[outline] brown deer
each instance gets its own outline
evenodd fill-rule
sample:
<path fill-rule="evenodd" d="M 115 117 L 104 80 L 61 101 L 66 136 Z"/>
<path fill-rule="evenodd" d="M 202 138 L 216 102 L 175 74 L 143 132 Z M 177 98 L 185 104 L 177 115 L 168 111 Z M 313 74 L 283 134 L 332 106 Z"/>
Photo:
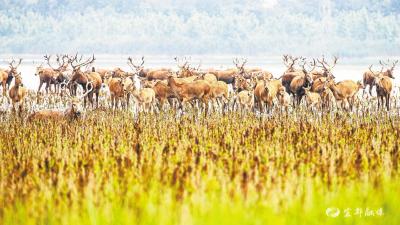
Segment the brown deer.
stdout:
<path fill-rule="evenodd" d="M 190 67 L 190 65 L 187 59 L 185 58 L 184 57 L 184 62 L 182 65 L 181 60 L 178 59 L 178 57 L 175 57 L 174 59 L 177 63 L 177 65 L 179 69 L 177 73 L 177 77 L 182 78 L 190 77 L 194 76 L 198 76 L 199 74 L 198 70 L 199 71 L 201 64 L 201 62 L 197 68 Z"/>
<path fill-rule="evenodd" d="M 300 75 L 293 78 L 290 84 L 290 91 L 289 93 L 293 95 L 295 100 L 293 105 L 294 107 L 300 105 L 302 99 L 305 94 L 304 88 L 307 88 L 311 86 L 313 81 L 310 72 L 314 70 L 316 66 L 316 63 L 314 59 L 312 63 L 310 63 L 312 67 L 311 69 L 306 69 L 305 66 L 307 64 L 304 60 L 302 64 L 301 63 L 302 70 L 304 75 Z"/>
<path fill-rule="evenodd" d="M 290 101 L 291 101 L 289 93 L 287 93 L 285 87 L 284 88 L 283 86 L 279 88 L 277 95 L 278 101 L 281 106 L 281 113 L 283 109 L 284 109 L 287 114 L 290 106 Z"/>
<path fill-rule="evenodd" d="M 296 57 L 295 58 L 291 56 L 285 55 L 283 57 L 283 62 L 286 66 L 287 68 L 283 75 L 277 79 L 281 79 L 282 85 L 285 87 L 286 91 L 286 92 L 290 93 L 290 85 L 293 79 L 298 76 L 303 76 L 304 74 L 303 70 L 296 69 L 294 66 L 296 65 L 296 61 L 300 60 L 304 62 L 305 60 L 305 58 L 301 57 L 300 58 Z"/>
<path fill-rule="evenodd" d="M 247 59 L 243 59 L 240 61 L 239 59 L 235 58 L 233 61 L 234 65 L 235 64 L 237 71 L 237 75 L 243 77 L 247 79 L 249 79 L 248 74 L 249 74 L 251 73 L 247 73 L 244 67 L 247 62 Z"/>
<path fill-rule="evenodd" d="M 124 98 L 124 90 L 123 79 L 125 78 L 116 77 L 112 77 L 112 75 L 110 74 L 106 74 L 104 78 L 104 83 L 108 86 L 110 94 L 111 104 L 111 108 L 113 109 L 117 109 L 121 100 L 122 103 L 122 99 Z"/>
<path fill-rule="evenodd" d="M 201 100 L 205 106 L 205 112 L 207 115 L 208 109 L 208 102 L 211 96 L 211 88 L 208 82 L 204 81 L 205 80 L 200 80 L 189 83 L 178 84 L 175 80 L 171 75 L 168 79 L 168 85 L 171 89 L 172 91 L 178 99 L 180 104 L 180 109 L 184 110 L 183 109 L 183 105 L 187 102 L 189 102 L 196 99 Z"/>
<path fill-rule="evenodd" d="M 322 106 L 322 99 L 320 93 L 310 91 L 311 87 L 307 87 L 309 88 L 303 88 L 305 92 L 305 97 L 307 105 L 310 108 L 314 111 L 315 110 L 321 110 Z"/>
<path fill-rule="evenodd" d="M 18 75 L 18 74 L 17 70 L 20 65 L 22 61 L 22 59 L 19 59 L 19 61 L 16 65 L 15 63 L 16 63 L 14 59 L 12 59 L 12 60 L 9 64 L 10 69 L 8 70 L 0 70 L 0 80 L 3 90 L 3 96 L 6 96 L 7 91 L 9 88 L 12 81 L 14 77 Z"/>
<path fill-rule="evenodd" d="M 274 101 L 277 97 L 279 90 L 283 87 L 281 81 L 276 79 L 277 80 L 265 81 L 259 81 L 256 86 L 254 90 L 255 103 L 257 106 L 260 112 L 262 113 L 264 108 L 264 102 L 266 105 L 267 112 L 271 112 L 274 102 L 273 104 Z"/>
<path fill-rule="evenodd" d="M 132 83 L 129 85 L 124 86 L 125 90 L 125 92 L 129 93 L 131 95 L 138 106 L 138 110 L 142 109 L 146 112 L 150 111 L 154 111 L 154 107 L 156 103 L 156 94 L 153 88 L 145 88 L 138 90 Z M 131 78 L 126 78 L 129 79 Z"/>
<path fill-rule="evenodd" d="M 170 106 L 173 107 L 173 99 L 176 98 L 177 98 L 177 96 L 174 92 L 171 87 L 166 84 L 162 81 L 157 81 L 152 87 L 155 92 L 155 95 L 159 103 L 159 107 L 160 111 L 162 109 L 165 102 L 167 100 Z"/>
<path fill-rule="evenodd" d="M 393 87 L 392 81 L 390 76 L 387 75 L 387 70 L 384 74 L 383 71 L 383 65 L 381 71 L 378 73 L 372 71 L 372 64 L 369 68 L 369 69 L 372 75 L 373 73 L 374 79 L 372 85 L 377 87 L 376 88 L 377 95 L 378 101 L 378 109 L 379 109 L 384 106 L 384 101 L 387 111 L 391 110 L 390 109 L 390 104 L 391 94 Z"/>
<path fill-rule="evenodd" d="M 51 90 L 51 86 L 49 85 L 53 84 L 54 86 L 55 92 L 57 93 L 59 89 L 59 85 L 64 81 L 67 79 L 66 78 L 62 72 L 66 71 L 69 63 L 69 57 L 66 55 L 61 56 L 57 55 L 57 59 L 56 60 L 59 66 L 55 67 L 54 68 L 51 64 L 51 56 L 45 55 L 44 57 L 49 67 L 50 68 L 45 68 L 41 65 L 35 69 L 37 70 L 36 71 L 35 76 L 39 76 L 39 85 L 37 93 L 38 91 L 39 93 L 41 89 L 43 84 L 47 84 L 46 85 L 45 89 L 47 94 L 50 88 L 50 92 Z"/>
<path fill-rule="evenodd" d="M 363 95 L 365 95 L 367 86 L 369 86 L 369 93 L 372 97 L 372 89 L 374 85 L 374 81 L 377 73 L 380 76 L 384 76 L 390 78 L 395 79 L 393 72 L 398 62 L 398 60 L 394 61 L 390 68 L 388 68 L 384 73 L 383 70 L 378 73 L 376 72 L 378 71 L 371 71 L 371 69 L 370 69 L 363 74 L 363 82 L 364 88 Z M 387 66 L 389 64 L 386 64 L 381 61 L 379 61 L 380 65 L 383 67 Z"/>
<path fill-rule="evenodd" d="M 359 81 L 355 82 L 351 80 L 346 80 L 335 83 L 333 79 L 331 79 L 326 83 L 327 87 L 331 90 L 337 102 L 341 102 L 342 108 L 346 108 L 346 103 L 348 103 L 350 107 L 350 110 L 353 110 L 353 108 L 356 96 L 359 90 L 363 88 L 363 84 Z"/>
<path fill-rule="evenodd" d="M 317 71 L 315 70 L 311 71 L 311 74 L 313 78 L 313 80 L 320 78 L 334 79 L 335 77 L 332 73 L 333 68 L 337 65 L 338 58 L 339 57 L 335 56 L 331 65 L 327 63 L 324 56 L 323 55 L 322 60 L 318 59 L 317 60 L 319 64 L 318 67 L 322 68 L 322 71 Z"/>
<path fill-rule="evenodd" d="M 73 72 L 72 77 L 69 83 L 76 83 L 82 86 L 82 87 L 85 93 L 87 90 L 87 84 L 89 83 L 93 86 L 92 91 L 88 93 L 84 99 L 84 105 L 86 108 L 86 99 L 88 99 L 92 106 L 93 108 L 94 104 L 93 99 L 93 95 L 96 95 L 96 108 L 98 108 L 98 100 L 99 94 L 102 84 L 102 80 L 100 75 L 96 72 L 92 72 L 86 73 L 80 70 L 81 66 L 86 66 L 93 63 L 95 59 L 94 55 L 90 58 L 82 62 L 82 56 L 78 61 L 77 56 L 76 54 L 70 61 L 71 68 L 72 67 L 73 68 Z"/>
<path fill-rule="evenodd" d="M 27 121 L 30 122 L 38 120 L 46 121 L 49 120 L 56 121 L 58 122 L 63 120 L 72 121 L 79 118 L 81 114 L 82 109 L 81 104 L 82 99 L 85 98 L 86 95 L 92 91 L 93 87 L 94 86 L 89 84 L 91 83 L 88 83 L 87 91 L 79 97 L 73 96 L 68 95 L 70 99 L 70 105 L 68 109 L 64 111 L 50 110 L 42 110 L 35 112 L 28 116 L 28 117 Z"/>
<path fill-rule="evenodd" d="M 15 82 L 14 86 L 11 87 L 9 91 L 9 98 L 11 99 L 12 103 L 13 112 L 16 112 L 16 105 L 19 104 L 19 107 L 18 114 L 21 115 L 23 108 L 24 103 L 24 99 L 27 93 L 27 89 L 23 86 L 22 81 L 21 73 L 19 73 L 13 77 L 15 77 Z"/>
<path fill-rule="evenodd" d="M 144 66 L 144 55 L 141 59 L 141 61 L 138 65 L 134 63 L 132 58 L 128 56 L 128 60 L 127 64 L 131 67 L 132 70 L 136 72 L 135 76 L 136 75 L 138 75 L 141 79 L 150 80 L 148 81 L 159 80 L 165 80 L 171 75 L 171 71 L 168 69 L 164 69 L 150 70 L 144 69 L 143 64 Z"/>
<path fill-rule="evenodd" d="M 242 113 L 245 111 L 251 111 L 254 105 L 254 95 L 253 91 L 242 90 L 234 97 L 233 106 L 233 110 L 235 110 L 235 107 L 238 103 L 241 113 Z"/>

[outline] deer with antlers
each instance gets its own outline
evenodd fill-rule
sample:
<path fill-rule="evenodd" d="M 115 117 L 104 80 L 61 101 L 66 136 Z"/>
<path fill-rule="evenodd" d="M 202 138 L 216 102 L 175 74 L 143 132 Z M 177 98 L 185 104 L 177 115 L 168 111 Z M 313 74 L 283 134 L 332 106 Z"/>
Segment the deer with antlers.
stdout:
<path fill-rule="evenodd" d="M 168 69 L 160 69 L 152 70 L 144 69 L 144 56 L 142 56 L 141 60 L 138 64 L 134 63 L 132 58 L 130 57 L 129 56 L 127 64 L 136 74 L 134 75 L 138 75 L 139 78 L 151 81 L 154 80 L 165 80 L 171 75 L 171 71 Z"/>
<path fill-rule="evenodd" d="M 197 68 L 193 67 L 190 67 L 190 65 L 186 57 L 185 56 L 183 65 L 181 61 L 178 57 L 173 58 L 176 62 L 179 69 L 177 73 L 177 77 L 182 78 L 197 76 L 199 75 L 199 71 L 201 64 L 200 62 Z"/>
<path fill-rule="evenodd" d="M 307 88 L 312 86 L 313 78 L 312 80 L 311 72 L 315 69 L 316 65 L 315 58 L 310 64 L 311 68 L 306 68 L 307 63 L 304 59 L 302 65 L 301 63 L 302 71 L 303 75 L 299 75 L 293 78 L 290 84 L 289 88 L 290 92 L 289 93 L 293 95 L 295 100 L 293 106 L 300 105 L 302 99 L 305 94 L 305 92 L 304 88 Z"/>
<path fill-rule="evenodd" d="M 69 108 L 64 111 L 52 110 L 41 110 L 33 113 L 29 115 L 27 121 L 30 122 L 37 120 L 43 120 L 41 121 L 51 120 L 56 121 L 65 120 L 69 121 L 69 122 L 79 118 L 81 115 L 82 109 L 81 105 L 82 99 L 84 99 L 93 89 L 93 84 L 92 86 L 90 82 L 87 85 L 86 92 L 84 93 L 80 96 L 72 96 L 68 94 L 67 94 L 69 98 L 70 104 Z"/>
<path fill-rule="evenodd" d="M 317 60 L 319 64 L 318 67 L 322 68 L 322 71 L 319 71 L 315 70 L 311 71 L 311 74 L 313 78 L 313 80 L 315 80 L 322 77 L 329 79 L 333 79 L 335 78 L 332 72 L 333 68 L 337 65 L 338 57 L 336 56 L 334 56 L 333 63 L 332 61 L 331 65 L 327 63 L 324 56 L 323 55 L 322 60 L 318 59 Z"/>
<path fill-rule="evenodd" d="M 363 82 L 364 88 L 363 95 L 365 95 L 366 91 L 366 87 L 369 86 L 369 93 L 372 97 L 372 88 L 373 88 L 376 75 L 393 79 L 395 78 L 393 72 L 398 62 L 398 60 L 394 61 L 390 67 L 389 64 L 389 60 L 387 60 L 387 63 L 382 62 L 380 59 L 379 64 L 383 67 L 381 68 L 388 67 L 385 72 L 383 68 L 380 72 L 375 71 L 371 71 L 371 68 L 363 74 Z"/>
<path fill-rule="evenodd" d="M 385 105 L 388 112 L 390 108 L 391 91 L 392 93 L 393 86 L 391 78 L 393 77 L 392 75 L 392 71 L 395 65 L 394 63 L 393 66 L 391 70 L 386 70 L 388 71 L 384 72 L 383 73 L 384 67 L 382 63 L 382 68 L 379 73 L 372 70 L 372 64 L 369 68 L 370 73 L 372 74 L 374 79 L 371 85 L 376 86 L 376 90 L 378 99 L 378 109 L 382 107 L 383 107 L 385 101 Z"/>
<path fill-rule="evenodd" d="M 40 66 L 36 68 L 36 72 L 35 75 L 40 77 L 39 78 L 39 84 L 38 91 L 36 92 L 40 92 L 41 88 L 42 88 L 43 84 L 46 84 L 45 89 L 47 94 L 51 88 L 51 83 L 52 85 L 53 83 L 55 92 L 57 93 L 59 89 L 59 85 L 65 81 L 66 81 L 66 77 L 64 73 L 67 69 L 69 62 L 69 57 L 66 55 L 61 55 L 63 56 L 58 55 L 56 56 L 57 66 L 52 66 L 51 63 L 51 55 L 45 55 L 44 58 L 47 62 L 48 68 L 44 68 L 42 64 Z"/>
<path fill-rule="evenodd" d="M 234 63 L 237 70 L 237 75 L 240 76 L 245 77 L 245 79 L 248 73 L 246 73 L 246 71 L 244 67 L 247 62 L 247 59 L 244 59 L 240 60 L 237 58 L 236 57 L 233 61 L 233 63 Z"/>
<path fill-rule="evenodd" d="M 20 58 L 18 64 L 13 58 L 12 60 L 9 64 L 10 69 L 6 70 L 0 70 L 0 80 L 3 90 L 3 96 L 6 96 L 7 91 L 9 88 L 12 81 L 14 77 L 18 75 L 18 74 L 17 70 L 20 65 L 22 61 Z"/>
<path fill-rule="evenodd" d="M 70 60 L 70 64 L 73 69 L 72 76 L 71 80 L 69 81 L 70 85 L 75 83 L 81 85 L 84 91 L 86 92 L 87 90 L 87 84 L 89 83 L 93 86 L 90 92 L 85 96 L 84 101 L 84 105 L 86 108 L 86 99 L 88 99 L 92 106 L 93 108 L 94 104 L 93 99 L 93 95 L 97 96 L 96 97 L 96 108 L 98 108 L 98 104 L 99 94 L 102 84 L 102 79 L 99 73 L 95 72 L 85 72 L 81 71 L 81 67 L 83 66 L 87 66 L 91 64 L 95 61 L 95 59 L 94 55 L 90 58 L 82 62 L 82 57 L 84 56 L 81 56 L 79 60 L 77 54 Z"/>
<path fill-rule="evenodd" d="M 304 76 L 304 74 L 303 70 L 299 69 L 301 70 L 295 68 L 296 62 L 300 60 L 303 62 L 305 61 L 305 58 L 301 57 L 295 57 L 287 55 L 284 55 L 283 58 L 283 62 L 287 68 L 283 75 L 279 78 L 277 79 L 281 79 L 282 85 L 285 87 L 286 91 L 286 92 L 290 93 L 290 85 L 293 79 L 298 76 Z"/>

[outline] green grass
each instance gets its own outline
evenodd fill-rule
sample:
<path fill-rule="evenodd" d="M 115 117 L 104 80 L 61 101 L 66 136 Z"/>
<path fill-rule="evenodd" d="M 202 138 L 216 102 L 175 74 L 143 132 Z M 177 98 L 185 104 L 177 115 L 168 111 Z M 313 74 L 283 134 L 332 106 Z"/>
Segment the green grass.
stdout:
<path fill-rule="evenodd" d="M 143 115 L 135 122 L 130 114 L 94 111 L 81 120 L 70 124 L 62 121 L 43 123 L 27 123 L 6 117 L 0 130 L 0 224 L 192 224 L 360 224 L 398 224 L 400 220 L 400 201 L 399 156 L 400 129 L 398 116 L 375 115 L 362 117 L 339 115 L 317 119 L 301 113 L 288 116 L 276 115 L 267 119 L 260 119 L 250 115 L 242 117 L 235 113 L 196 118 L 190 113 L 178 119 L 171 112 L 160 115 Z M 384 215 L 345 218 L 342 211 L 347 208 L 383 209 Z M 335 218 L 328 217 L 324 212 L 329 206 L 341 209 L 341 214 Z"/>

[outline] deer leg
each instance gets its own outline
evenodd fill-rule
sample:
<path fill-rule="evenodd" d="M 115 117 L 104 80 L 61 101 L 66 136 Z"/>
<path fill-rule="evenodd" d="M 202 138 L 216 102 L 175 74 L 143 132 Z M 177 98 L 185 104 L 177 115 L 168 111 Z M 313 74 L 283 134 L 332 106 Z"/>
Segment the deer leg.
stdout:
<path fill-rule="evenodd" d="M 37 93 L 39 93 L 43 84 L 43 81 L 40 81 L 39 86 Z"/>
<path fill-rule="evenodd" d="M 99 90 L 97 89 L 95 93 L 96 97 L 96 108 L 98 108 L 99 102 Z"/>
<path fill-rule="evenodd" d="M 390 109 L 390 95 L 388 94 L 386 94 L 386 103 L 387 111 L 391 110 Z"/>
<path fill-rule="evenodd" d="M 46 94 L 48 94 L 48 90 L 50 85 L 48 80 L 46 83 L 45 90 L 46 90 Z"/>

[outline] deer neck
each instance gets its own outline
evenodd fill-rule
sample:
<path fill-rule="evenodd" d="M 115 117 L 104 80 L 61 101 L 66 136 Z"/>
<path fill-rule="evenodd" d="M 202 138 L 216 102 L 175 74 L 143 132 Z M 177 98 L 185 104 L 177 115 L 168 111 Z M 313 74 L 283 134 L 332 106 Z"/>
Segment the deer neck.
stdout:
<path fill-rule="evenodd" d="M 340 99 L 341 92 L 340 91 L 337 87 L 336 84 L 331 84 L 333 85 L 329 85 L 331 86 L 329 87 L 333 94 L 335 98 L 336 99 Z"/>
<path fill-rule="evenodd" d="M 175 89 L 180 88 L 182 84 L 178 84 L 174 79 L 175 78 L 171 78 L 169 82 L 168 82 L 170 87 L 173 89 Z"/>

